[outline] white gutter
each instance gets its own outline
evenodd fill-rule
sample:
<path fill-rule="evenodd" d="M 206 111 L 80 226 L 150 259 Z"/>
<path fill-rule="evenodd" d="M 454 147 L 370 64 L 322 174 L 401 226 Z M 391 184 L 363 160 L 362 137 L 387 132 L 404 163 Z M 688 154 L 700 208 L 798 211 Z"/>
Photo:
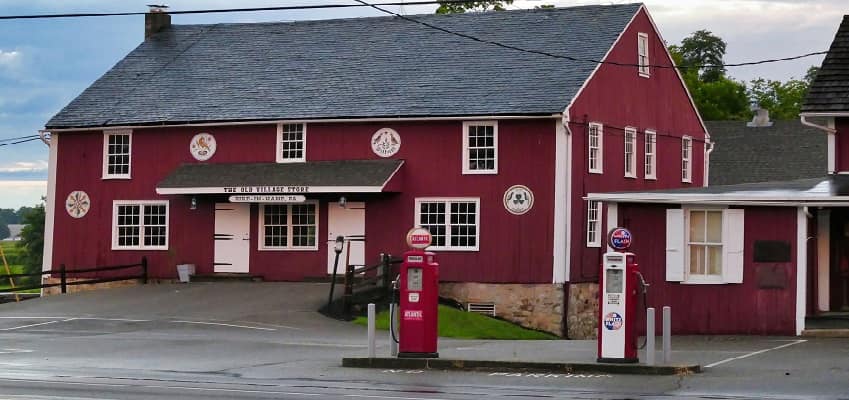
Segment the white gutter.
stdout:
<path fill-rule="evenodd" d="M 815 113 L 811 114 L 806 113 L 804 114 L 800 114 L 800 122 L 804 125 L 818 129 L 826 132 L 830 134 L 836 134 L 836 129 L 832 127 L 820 125 L 810 122 L 806 118 L 810 116 L 817 117 L 833 117 L 837 115 L 819 115 Z"/>
<path fill-rule="evenodd" d="M 352 122 L 356 123 L 377 122 L 433 121 L 457 121 L 480 120 L 514 120 L 560 118 L 562 114 L 557 114 L 530 116 L 526 115 L 475 115 L 451 117 L 400 117 L 378 118 L 352 118 L 318 119 L 274 120 L 258 120 L 231 122 L 215 122 L 171 124 L 165 123 L 153 125 L 125 125 L 90 127 L 48 129 L 46 128 L 38 132 L 63 132 L 96 131 L 127 129 L 145 129 L 179 127 L 203 127 L 226 126 L 273 125 L 284 123 L 331 123 Z"/>
<path fill-rule="evenodd" d="M 710 139 L 709 134 L 705 142 L 706 146 L 705 154 L 704 165 L 703 187 L 709 187 L 709 171 L 710 173 L 709 166 L 710 156 L 714 148 L 714 143 Z"/>

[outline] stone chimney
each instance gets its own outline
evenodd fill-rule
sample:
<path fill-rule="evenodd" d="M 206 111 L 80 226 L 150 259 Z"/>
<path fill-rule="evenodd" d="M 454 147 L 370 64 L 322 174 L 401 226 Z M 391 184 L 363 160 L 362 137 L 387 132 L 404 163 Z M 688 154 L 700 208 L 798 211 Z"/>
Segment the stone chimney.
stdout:
<path fill-rule="evenodd" d="M 769 117 L 769 110 L 761 108 L 758 104 L 753 104 L 751 110 L 755 112 L 752 121 L 747 122 L 747 127 L 771 127 L 773 124 Z"/>
<path fill-rule="evenodd" d="M 168 5 L 149 5 L 149 12 L 145 14 L 145 40 L 166 28 L 170 27 L 171 23 L 171 17 L 167 12 Z"/>

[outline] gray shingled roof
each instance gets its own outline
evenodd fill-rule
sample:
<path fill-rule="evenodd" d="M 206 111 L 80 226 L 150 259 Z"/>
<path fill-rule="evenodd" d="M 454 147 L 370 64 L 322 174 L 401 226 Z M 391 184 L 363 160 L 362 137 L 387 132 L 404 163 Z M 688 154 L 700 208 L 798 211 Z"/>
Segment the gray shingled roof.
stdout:
<path fill-rule="evenodd" d="M 294 22 L 171 26 L 140 45 L 49 121 L 46 128 L 59 128 L 256 120 L 521 114 L 536 115 L 562 112 L 597 64 L 589 62 L 578 62 L 521 52 L 465 39 L 394 17 L 381 17 Z M 641 4 L 614 5 L 447 15 L 419 15 L 411 17 L 453 31 L 510 45 L 587 59 L 601 59 L 636 13 Z"/>
<path fill-rule="evenodd" d="M 790 180 L 824 176 L 827 171 L 827 135 L 822 131 L 802 125 L 798 120 L 774 121 L 772 127 L 747 127 L 745 121 L 704 121 L 715 145 L 714 150 L 710 156 L 709 184 L 712 186 L 745 183 Z"/>
<path fill-rule="evenodd" d="M 803 112 L 849 112 L 849 15 L 845 15 L 828 52 L 816 77 L 810 88 L 801 110 Z"/>
<path fill-rule="evenodd" d="M 250 163 L 182 164 L 157 185 L 157 189 L 204 188 L 259 186 L 289 186 L 350 187 L 383 187 L 403 163 L 402 160 L 385 159 L 387 160 L 361 160 L 325 161 L 298 163 Z"/>

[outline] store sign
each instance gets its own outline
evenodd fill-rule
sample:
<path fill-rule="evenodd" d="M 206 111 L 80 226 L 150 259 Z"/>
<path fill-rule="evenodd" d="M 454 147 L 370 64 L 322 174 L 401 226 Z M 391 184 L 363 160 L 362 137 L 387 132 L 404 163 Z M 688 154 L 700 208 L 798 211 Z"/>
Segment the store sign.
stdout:
<path fill-rule="evenodd" d="M 631 247 L 632 241 L 632 235 L 628 229 L 620 227 L 618 227 L 611 230 L 608 235 L 608 243 L 610 247 L 616 250 L 625 250 Z"/>
<path fill-rule="evenodd" d="M 229 202 L 246 203 L 304 203 L 307 197 L 300 195 L 234 195 L 229 197 Z"/>
<path fill-rule="evenodd" d="M 430 232 L 426 229 L 418 227 L 420 228 L 413 228 L 409 230 L 406 236 L 406 241 L 408 245 L 413 248 L 420 249 L 424 249 L 431 245 L 432 240 L 432 236 Z"/>
<path fill-rule="evenodd" d="M 276 193 L 309 193 L 309 186 L 242 186 L 240 187 L 223 187 L 223 193 L 269 193 L 267 194 Z"/>

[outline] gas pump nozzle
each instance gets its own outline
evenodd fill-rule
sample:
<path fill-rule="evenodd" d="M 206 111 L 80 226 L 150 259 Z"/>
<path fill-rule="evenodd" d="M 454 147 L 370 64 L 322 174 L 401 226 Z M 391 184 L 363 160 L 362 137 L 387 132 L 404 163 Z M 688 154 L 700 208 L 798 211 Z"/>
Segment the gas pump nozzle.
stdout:
<path fill-rule="evenodd" d="M 643 275 L 639 271 L 635 271 L 639 279 L 639 281 L 643 295 L 647 293 L 647 290 L 650 285 L 650 284 L 646 282 Z"/>

